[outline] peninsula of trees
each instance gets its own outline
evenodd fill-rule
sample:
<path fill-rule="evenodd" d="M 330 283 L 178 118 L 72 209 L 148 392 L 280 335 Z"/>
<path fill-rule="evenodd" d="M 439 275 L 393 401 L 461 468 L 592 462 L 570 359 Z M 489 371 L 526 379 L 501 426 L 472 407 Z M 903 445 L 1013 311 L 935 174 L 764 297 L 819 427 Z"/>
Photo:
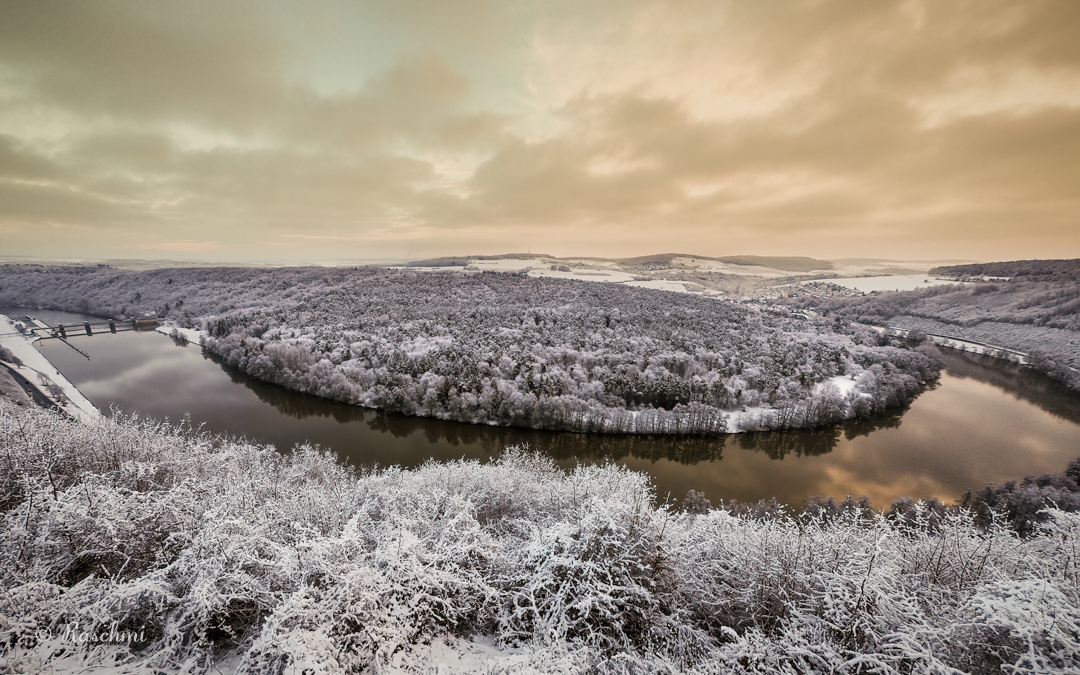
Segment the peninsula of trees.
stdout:
<path fill-rule="evenodd" d="M 866 329 L 803 313 L 620 285 L 494 273 L 432 273 L 370 268 L 255 268 L 167 269 L 139 272 L 96 267 L 0 267 L 0 304 L 76 310 L 115 318 L 149 311 L 206 332 L 204 347 L 251 376 L 302 392 L 394 412 L 468 422 L 592 432 L 709 434 L 736 431 L 814 426 L 868 414 L 909 401 L 939 371 L 932 348 L 911 349 Z"/>

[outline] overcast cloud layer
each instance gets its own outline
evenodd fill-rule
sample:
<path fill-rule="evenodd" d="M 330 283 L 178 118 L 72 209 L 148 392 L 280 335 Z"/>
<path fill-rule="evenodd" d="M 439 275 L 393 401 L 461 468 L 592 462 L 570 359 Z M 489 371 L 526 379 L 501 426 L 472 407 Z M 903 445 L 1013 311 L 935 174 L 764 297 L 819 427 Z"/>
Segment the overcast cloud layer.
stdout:
<path fill-rule="evenodd" d="M 1080 256 L 1080 3 L 1071 0 L 856 2 L 638 2 L 422 1 L 281 3 L 50 2 L 6 0 L 0 7 L 0 252 L 10 255 L 304 261 L 523 251 L 616 256 L 662 252 L 989 259 Z"/>

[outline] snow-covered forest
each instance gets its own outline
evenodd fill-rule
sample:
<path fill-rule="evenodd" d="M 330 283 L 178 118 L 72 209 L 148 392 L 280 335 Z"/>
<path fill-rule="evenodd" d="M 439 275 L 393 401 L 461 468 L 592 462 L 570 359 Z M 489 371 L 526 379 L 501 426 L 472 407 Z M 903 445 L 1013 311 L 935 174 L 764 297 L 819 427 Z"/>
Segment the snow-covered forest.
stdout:
<path fill-rule="evenodd" d="M 137 272 L 97 267 L 46 267 L 22 265 L 0 268 L 0 304 L 67 309 L 117 317 L 150 311 L 207 332 L 204 347 L 250 375 L 298 391 L 394 412 L 470 422 L 594 432 L 701 434 L 813 426 L 876 412 L 911 400 L 939 371 L 932 349 L 914 350 L 864 329 L 779 308 L 768 311 L 735 303 L 649 289 L 557 279 L 535 279 L 513 274 L 423 273 L 373 268 L 172 269 Z"/>
<path fill-rule="evenodd" d="M 1080 645 L 1080 516 L 1044 507 L 1046 498 L 1076 493 L 1080 462 L 1047 485 L 1012 487 L 1012 501 L 1027 503 L 1024 534 L 986 506 L 1009 495 L 982 493 L 978 513 L 900 500 L 889 514 L 876 514 L 858 502 L 815 501 L 799 516 L 767 508 L 731 513 L 690 494 L 680 510 L 656 502 L 648 477 L 614 465 L 581 467 L 566 473 L 542 456 L 512 449 L 492 463 L 464 462 L 352 472 L 316 449 L 301 447 L 286 453 L 150 421 L 116 417 L 88 426 L 45 411 L 0 404 L 0 660 L 13 672 L 391 672 L 658 672 L 775 673 L 793 672 L 982 673 L 1075 672 Z"/>
<path fill-rule="evenodd" d="M 1047 260 L 1026 260 L 968 264 L 934 267 L 929 270 L 930 274 L 961 279 L 990 277 L 1026 281 L 1051 281 L 1080 283 L 1080 259 L 1067 259 Z"/>
<path fill-rule="evenodd" d="M 936 268 L 932 271 L 968 281 L 965 285 L 944 285 L 913 291 L 873 294 L 860 297 L 801 298 L 786 303 L 800 309 L 810 309 L 839 319 L 957 337 L 1029 353 L 1029 365 L 1080 391 L 1080 261 L 1017 261 Z"/>

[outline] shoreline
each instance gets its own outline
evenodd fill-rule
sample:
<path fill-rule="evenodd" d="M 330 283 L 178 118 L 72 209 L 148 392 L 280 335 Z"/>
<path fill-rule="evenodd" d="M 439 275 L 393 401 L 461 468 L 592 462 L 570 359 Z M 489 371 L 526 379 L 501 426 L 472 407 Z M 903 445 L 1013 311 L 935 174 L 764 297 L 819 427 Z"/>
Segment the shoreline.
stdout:
<path fill-rule="evenodd" d="M 32 340 L 17 331 L 15 327 L 15 321 L 6 315 L 0 314 L 0 345 L 10 350 L 22 362 L 22 366 L 4 362 L 11 372 L 19 375 L 45 399 L 51 401 L 56 408 L 83 422 L 92 423 L 102 418 L 102 413 L 42 354 L 33 345 L 36 339 Z M 63 401 L 45 391 L 49 384 L 56 384 L 63 393 Z"/>
<path fill-rule="evenodd" d="M 29 339 L 14 328 L 14 320 L 0 313 L 0 345 L 8 348 L 23 361 L 22 367 L 5 363 L 32 385 L 42 399 L 49 401 L 53 406 L 83 421 L 99 420 L 103 415 L 46 357 L 32 346 L 40 338 Z M 579 433 L 680 436 L 713 436 L 793 429 L 810 429 L 818 426 L 775 426 L 773 418 L 799 409 L 797 404 L 790 409 L 758 406 L 741 409 L 719 411 L 724 421 L 724 430 L 713 434 L 680 433 L 669 428 L 678 425 L 678 420 L 669 420 L 656 431 L 650 432 L 637 431 L 615 432 L 605 428 L 584 431 L 568 429 L 560 430 Z M 175 339 L 180 338 L 197 345 L 203 345 L 204 331 L 180 327 L 171 321 L 160 323 L 154 330 Z M 845 398 L 858 389 L 854 378 L 847 376 L 834 376 L 814 387 L 814 393 L 819 394 L 831 384 Z M 58 401 L 33 383 L 33 376 L 43 372 L 47 378 L 61 387 L 68 402 Z M 836 420 L 827 424 L 838 424 L 857 418 L 849 408 Z M 256 379 L 294 393 L 306 393 L 270 380 Z M 447 420 L 471 424 L 494 426 L 504 426 L 491 421 Z M 642 411 L 624 411 L 636 420 Z M 382 408 L 355 403 L 360 407 L 382 410 Z M 812 399 L 801 402 L 808 408 L 814 403 Z M 446 419 L 437 416 L 415 415 L 435 419 Z M 539 428 L 528 426 L 520 428 L 533 429 Z M 326 398 L 332 402 L 338 399 Z"/>
<path fill-rule="evenodd" d="M 927 335 L 928 341 L 939 347 L 953 350 L 982 355 L 1018 365 L 1029 367 L 1028 358 L 1029 354 L 1009 347 L 990 344 L 976 340 L 922 331 Z M 891 326 L 881 326 L 870 324 L 861 324 L 889 336 L 907 338 L 914 329 L 907 329 Z"/>
<path fill-rule="evenodd" d="M 58 409 L 86 422 L 100 419 L 103 415 L 50 361 L 32 345 L 37 339 L 30 340 L 14 328 L 14 320 L 0 313 L 0 345 L 8 348 L 24 362 L 22 366 L 4 363 L 14 373 L 18 374 L 35 389 L 41 399 L 47 400 Z M 726 427 L 719 435 L 811 428 L 801 426 L 773 428 L 768 419 L 786 410 L 764 406 L 757 406 L 741 410 L 721 410 Z M 179 327 L 173 322 L 159 324 L 154 330 L 169 337 L 185 339 L 200 346 L 205 336 L 204 331 Z M 844 398 L 859 390 L 854 379 L 847 376 L 836 376 L 818 384 L 813 391 L 820 394 L 824 386 L 833 385 Z M 958 348 L 947 342 L 966 342 L 956 338 L 934 335 L 930 339 L 942 347 L 966 351 L 963 347 Z M 66 402 L 59 401 L 41 388 L 55 382 L 62 389 Z M 993 351 L 999 349 L 992 346 L 968 342 L 975 352 L 999 358 Z M 863 324 L 880 332 L 904 335 L 907 331 L 901 329 Z M 849 408 L 836 423 L 858 418 Z M 49 381 L 40 386 L 34 384 L 35 377 L 43 374 Z M 298 391 L 272 381 L 255 378 L 290 391 Z M 666 429 L 659 431 L 660 435 L 682 435 Z M 1020 364 L 1025 365 L 1023 359 L 1026 354 L 1004 349 L 1021 357 Z M 613 433 L 606 429 L 577 433 Z M 639 411 L 626 411 L 635 419 Z M 472 421 L 464 423 L 481 424 L 485 422 Z M 642 433 L 631 431 L 630 435 L 638 435 Z"/>
<path fill-rule="evenodd" d="M 1080 388 L 1038 367 L 1031 362 L 1030 353 L 1006 346 L 991 344 L 969 338 L 922 331 L 927 337 L 927 341 L 941 348 L 967 353 L 973 353 L 1024 367 L 1060 383 L 1073 391 L 1080 393 Z M 888 336 L 907 338 L 912 332 L 923 329 L 913 328 L 904 328 L 888 325 L 860 324 Z M 1061 365 L 1062 368 L 1075 374 L 1080 374 L 1080 369 L 1067 365 Z"/>

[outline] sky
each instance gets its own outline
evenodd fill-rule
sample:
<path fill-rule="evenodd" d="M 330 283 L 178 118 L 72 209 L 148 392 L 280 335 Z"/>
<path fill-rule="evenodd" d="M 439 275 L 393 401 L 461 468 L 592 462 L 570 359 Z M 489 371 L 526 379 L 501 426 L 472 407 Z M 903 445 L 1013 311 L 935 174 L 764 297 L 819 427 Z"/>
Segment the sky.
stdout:
<path fill-rule="evenodd" d="M 5 0 L 0 6 L 0 256 L 290 262 L 382 260 L 519 252 L 617 257 L 669 252 L 716 256 L 743 254 L 974 260 L 1080 257 L 1080 3 L 1073 0 L 877 0 L 661 0 L 443 0 L 155 2 Z"/>

